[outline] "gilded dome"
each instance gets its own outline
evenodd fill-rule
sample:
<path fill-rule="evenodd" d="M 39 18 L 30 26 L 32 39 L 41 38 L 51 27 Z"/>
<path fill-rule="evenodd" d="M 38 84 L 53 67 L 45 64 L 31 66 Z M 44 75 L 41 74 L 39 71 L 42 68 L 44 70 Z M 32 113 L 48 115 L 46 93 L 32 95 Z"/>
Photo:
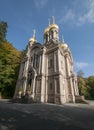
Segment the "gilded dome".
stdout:
<path fill-rule="evenodd" d="M 53 15 L 52 18 L 52 23 L 50 28 L 54 28 L 59 29 L 58 25 L 55 23 L 55 19 Z"/>
<path fill-rule="evenodd" d="M 50 26 L 49 26 L 44 30 L 44 34 L 48 32 L 49 32 L 50 28 Z"/>
<path fill-rule="evenodd" d="M 62 42 L 61 47 L 65 49 L 66 48 L 68 48 L 68 45 L 65 43 L 64 38 L 62 35 Z"/>
<path fill-rule="evenodd" d="M 54 16 L 52 16 L 52 20 L 53 20 L 52 24 L 50 26 L 50 19 L 49 22 L 48 27 L 44 30 L 44 34 L 45 34 L 50 31 L 50 29 L 54 28 L 59 29 L 58 25 L 54 23 L 56 22 L 55 21 Z"/>
<path fill-rule="evenodd" d="M 33 31 L 33 35 L 29 40 L 29 42 L 35 42 L 36 40 L 36 36 L 35 35 L 36 31 L 34 29 Z"/>
<path fill-rule="evenodd" d="M 62 43 L 61 46 L 63 48 L 68 48 L 68 45 L 66 43 Z"/>
<path fill-rule="evenodd" d="M 59 29 L 58 25 L 54 23 L 53 23 L 50 28 L 54 28 Z"/>
<path fill-rule="evenodd" d="M 34 37 L 33 37 L 29 39 L 29 42 L 33 42 L 36 41 Z"/>

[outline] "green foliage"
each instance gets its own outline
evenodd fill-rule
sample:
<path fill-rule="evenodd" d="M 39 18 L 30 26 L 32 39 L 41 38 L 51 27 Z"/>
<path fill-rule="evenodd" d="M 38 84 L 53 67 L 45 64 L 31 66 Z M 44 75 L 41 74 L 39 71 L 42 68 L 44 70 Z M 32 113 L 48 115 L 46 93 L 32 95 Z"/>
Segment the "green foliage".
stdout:
<path fill-rule="evenodd" d="M 19 67 L 21 59 L 21 52 L 15 49 L 10 43 L 6 42 L 2 42 L 0 45 L 0 92 L 1 92 L 3 97 L 12 97 L 14 93 L 15 88 L 18 75 Z"/>
<path fill-rule="evenodd" d="M 1 23 L 0 21 L 0 92 L 3 98 L 10 97 L 12 97 L 14 93 L 15 88 L 18 75 L 19 67 L 21 59 L 21 52 L 16 49 L 8 42 L 7 42 L 6 38 L 7 28 L 8 27 L 7 22 L 2 21 Z"/>
<path fill-rule="evenodd" d="M 78 74 L 77 78 L 78 76 L 78 86 L 80 95 L 86 96 L 84 97 L 87 99 L 94 99 L 94 76 L 89 76 L 91 77 L 85 78 L 83 76 L 83 72 L 81 71 L 79 71 Z"/>
<path fill-rule="evenodd" d="M 80 95 L 84 95 L 86 99 L 88 97 L 88 93 L 86 83 L 85 79 L 82 77 L 78 77 L 78 81 L 79 93 Z"/>
<path fill-rule="evenodd" d="M 94 76 L 89 76 L 91 77 L 88 77 L 87 81 L 88 91 L 90 95 L 90 99 L 94 100 Z"/>

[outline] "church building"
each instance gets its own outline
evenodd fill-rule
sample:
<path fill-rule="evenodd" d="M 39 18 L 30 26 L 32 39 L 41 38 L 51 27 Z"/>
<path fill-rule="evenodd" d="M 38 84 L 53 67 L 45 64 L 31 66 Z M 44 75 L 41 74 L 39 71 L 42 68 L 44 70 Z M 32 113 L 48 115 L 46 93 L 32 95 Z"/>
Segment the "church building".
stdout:
<path fill-rule="evenodd" d="M 75 102 L 77 97 L 79 97 L 79 93 L 77 83 L 77 78 L 74 71 L 74 67 L 73 58 L 69 47 L 68 44 L 65 43 L 64 39 L 64 37 L 60 43 L 59 36 L 59 28 L 55 21 L 54 17 L 53 16 L 52 23 L 51 25 L 50 22 L 48 26 L 44 31 L 44 32 L 43 36 L 44 40 L 43 44 L 39 43 L 36 38 L 35 34 L 35 30 L 33 36 L 30 40 L 29 39 L 26 55 L 22 60 L 20 68 L 19 75 L 18 79 L 14 96 L 14 99 L 19 98 L 23 97 L 21 96 L 26 96 L 28 91 L 30 92 L 28 94 L 30 99 L 35 102 L 47 103 L 62 104 L 70 102 Z M 21 93 L 20 97 L 19 95 L 19 91 L 21 89 L 20 95 Z"/>

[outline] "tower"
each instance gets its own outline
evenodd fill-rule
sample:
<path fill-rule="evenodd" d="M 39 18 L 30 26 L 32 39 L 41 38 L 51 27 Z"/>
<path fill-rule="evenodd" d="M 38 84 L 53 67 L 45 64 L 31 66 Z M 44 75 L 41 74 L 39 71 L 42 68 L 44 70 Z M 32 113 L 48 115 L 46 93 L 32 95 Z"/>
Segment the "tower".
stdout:
<path fill-rule="evenodd" d="M 44 42 L 45 43 L 41 44 L 36 40 L 35 31 L 34 32 L 33 37 L 29 39 L 28 47 L 26 55 L 22 60 L 18 79 L 14 96 L 14 98 L 20 98 L 23 96 L 25 96 L 26 97 L 28 89 L 29 87 L 29 91 L 28 96 L 32 101 L 45 103 L 49 102 L 47 103 L 63 104 L 67 102 L 75 102 L 77 96 L 78 98 L 79 96 L 79 95 L 77 83 L 77 79 L 74 71 L 74 67 L 72 55 L 69 47 L 65 42 L 63 37 L 62 42 L 59 41 L 59 26 L 55 23 L 55 19 L 56 18 L 52 17 L 52 24 L 50 24 L 50 20 L 48 25 L 49 26 L 45 28 L 43 36 L 44 40 Z M 22 91 L 20 96 L 18 95 L 19 87 L 22 86 Z"/>
<path fill-rule="evenodd" d="M 49 24 L 47 28 L 45 29 L 44 34 L 44 41 L 45 45 L 46 45 L 54 41 L 55 42 L 59 42 L 59 28 L 57 24 L 55 24 L 55 20 L 53 15 L 52 19 L 52 23 L 50 26 L 50 22 L 49 20 Z"/>

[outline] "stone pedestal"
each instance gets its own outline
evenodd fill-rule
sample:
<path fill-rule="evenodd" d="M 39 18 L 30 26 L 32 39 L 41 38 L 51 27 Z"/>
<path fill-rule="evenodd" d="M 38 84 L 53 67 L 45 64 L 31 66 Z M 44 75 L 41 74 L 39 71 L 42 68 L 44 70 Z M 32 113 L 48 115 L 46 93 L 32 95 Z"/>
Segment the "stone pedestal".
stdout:
<path fill-rule="evenodd" d="M 76 96 L 75 97 L 75 102 L 78 103 L 83 103 L 87 104 L 89 103 L 85 100 L 84 96 L 78 96 L 80 95 Z"/>

